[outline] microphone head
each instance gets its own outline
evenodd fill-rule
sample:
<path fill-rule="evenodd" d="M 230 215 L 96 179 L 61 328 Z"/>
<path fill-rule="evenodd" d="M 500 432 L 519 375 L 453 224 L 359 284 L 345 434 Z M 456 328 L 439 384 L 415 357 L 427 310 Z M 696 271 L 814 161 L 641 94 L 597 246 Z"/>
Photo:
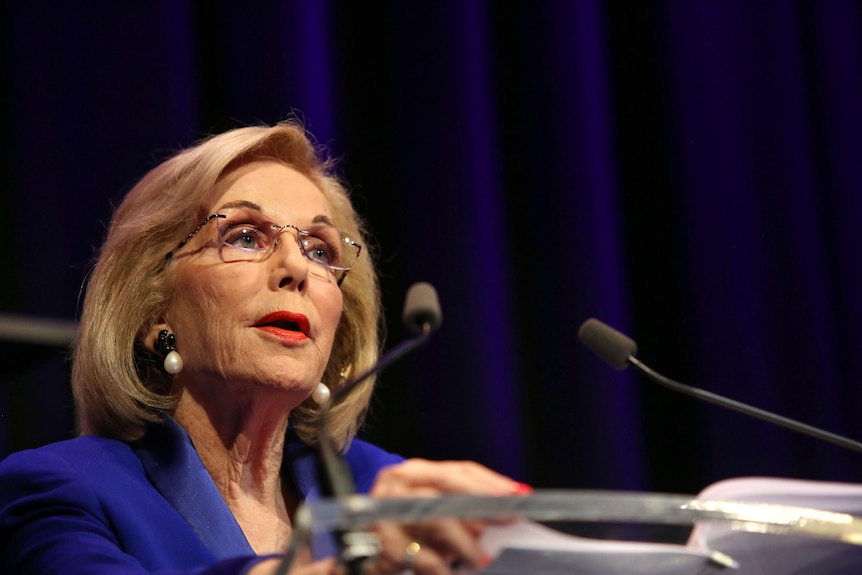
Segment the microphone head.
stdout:
<path fill-rule="evenodd" d="M 628 365 L 628 358 L 637 354 L 637 344 L 627 336 L 596 319 L 590 318 L 583 323 L 578 332 L 578 337 L 584 345 L 616 369 L 625 369 Z"/>
<path fill-rule="evenodd" d="M 413 332 L 418 334 L 436 329 L 442 322 L 442 314 L 436 290 L 432 285 L 426 282 L 419 282 L 412 285 L 407 292 L 402 317 L 405 325 Z"/>

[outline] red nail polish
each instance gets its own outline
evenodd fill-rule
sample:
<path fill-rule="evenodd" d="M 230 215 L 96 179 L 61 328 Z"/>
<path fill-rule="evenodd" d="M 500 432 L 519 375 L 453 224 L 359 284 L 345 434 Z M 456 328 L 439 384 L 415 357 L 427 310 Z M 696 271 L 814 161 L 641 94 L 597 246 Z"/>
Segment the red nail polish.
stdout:
<path fill-rule="evenodd" d="M 529 485 L 524 483 L 518 482 L 514 482 L 510 487 L 511 494 L 516 495 L 528 495 L 533 492 L 533 488 Z"/>

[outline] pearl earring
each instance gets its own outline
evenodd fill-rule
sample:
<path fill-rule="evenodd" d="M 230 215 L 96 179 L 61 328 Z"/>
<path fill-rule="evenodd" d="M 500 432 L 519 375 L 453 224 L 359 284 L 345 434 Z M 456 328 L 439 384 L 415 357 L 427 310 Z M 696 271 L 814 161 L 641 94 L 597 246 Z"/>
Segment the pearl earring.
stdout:
<path fill-rule="evenodd" d="M 161 330 L 155 343 L 154 348 L 161 353 L 165 354 L 163 366 L 165 371 L 171 375 L 175 375 L 181 372 L 183 368 L 183 361 L 180 355 L 176 350 L 176 336 L 167 330 Z"/>
<path fill-rule="evenodd" d="M 313 401 L 318 405 L 322 405 L 328 402 L 331 396 L 330 389 L 323 382 L 319 382 L 313 391 L 311 396 Z"/>

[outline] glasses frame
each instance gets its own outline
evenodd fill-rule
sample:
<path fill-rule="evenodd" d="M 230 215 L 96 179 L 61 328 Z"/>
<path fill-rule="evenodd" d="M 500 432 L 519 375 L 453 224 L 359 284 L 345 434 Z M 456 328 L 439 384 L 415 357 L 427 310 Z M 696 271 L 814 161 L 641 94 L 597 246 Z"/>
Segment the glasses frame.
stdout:
<path fill-rule="evenodd" d="M 230 248 L 256 253 L 272 252 L 279 243 L 278 238 L 281 231 L 289 228 L 297 231 L 297 237 L 296 242 L 305 258 L 314 263 L 334 272 L 342 271 L 341 276 L 336 280 L 339 287 L 352 267 L 332 266 L 313 258 L 309 255 L 300 239 L 306 231 L 292 224 L 279 225 L 271 224 L 272 229 L 277 232 L 272 248 L 265 250 L 256 250 L 234 246 L 226 243 L 222 237 L 221 229 L 217 229 L 217 234 L 221 245 Z M 228 219 L 226 214 L 215 213 L 208 216 L 173 249 L 165 255 L 162 268 L 172 258 L 175 253 L 183 247 L 203 228 L 211 221 L 219 219 Z M 343 235 L 346 244 L 356 250 L 356 262 L 362 252 L 362 246 Z"/>

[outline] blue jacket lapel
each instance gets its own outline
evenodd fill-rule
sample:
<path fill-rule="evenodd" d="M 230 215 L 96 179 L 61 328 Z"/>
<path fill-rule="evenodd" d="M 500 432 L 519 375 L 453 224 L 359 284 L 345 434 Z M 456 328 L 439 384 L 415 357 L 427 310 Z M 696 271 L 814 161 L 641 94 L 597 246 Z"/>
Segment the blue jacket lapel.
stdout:
<path fill-rule="evenodd" d="M 151 426 L 143 439 L 130 445 L 141 461 L 153 485 L 180 514 L 217 559 L 254 554 L 240 527 L 202 463 L 188 435 L 182 427 L 171 418 L 165 417 L 164 424 Z"/>

